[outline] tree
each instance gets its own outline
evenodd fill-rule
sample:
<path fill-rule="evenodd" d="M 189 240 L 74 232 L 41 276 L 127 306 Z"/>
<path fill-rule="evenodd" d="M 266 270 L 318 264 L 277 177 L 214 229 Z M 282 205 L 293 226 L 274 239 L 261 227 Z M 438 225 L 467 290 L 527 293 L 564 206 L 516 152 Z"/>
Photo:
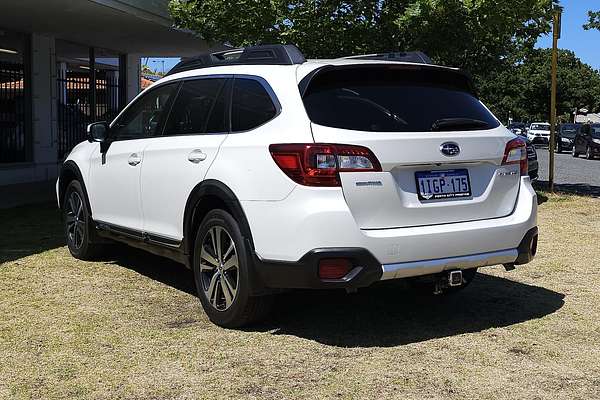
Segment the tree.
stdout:
<path fill-rule="evenodd" d="M 589 10 L 588 15 L 589 22 L 582 27 L 587 30 L 596 29 L 600 30 L 600 11 L 594 12 L 595 11 L 590 11 Z"/>
<path fill-rule="evenodd" d="M 171 0 L 170 9 L 177 26 L 197 31 L 206 40 L 240 46 L 263 43 L 295 43 L 309 57 L 332 57 L 395 50 L 423 50 L 437 62 L 464 68 L 477 76 L 483 76 L 509 62 L 513 62 L 524 52 L 532 48 L 540 35 L 549 32 L 552 6 L 552 0 L 411 0 L 230 0 Z"/>
<path fill-rule="evenodd" d="M 535 120 L 544 121 L 548 119 L 550 108 L 551 49 L 537 49 L 528 53 L 522 63 L 516 64 L 492 76 L 480 85 L 482 97 L 498 117 L 505 120 L 510 112 L 515 120 L 531 121 Z M 600 110 L 600 72 L 579 60 L 571 50 L 559 50 L 558 84 L 557 91 L 557 114 L 567 120 L 575 109 L 587 108 L 590 112 Z"/>

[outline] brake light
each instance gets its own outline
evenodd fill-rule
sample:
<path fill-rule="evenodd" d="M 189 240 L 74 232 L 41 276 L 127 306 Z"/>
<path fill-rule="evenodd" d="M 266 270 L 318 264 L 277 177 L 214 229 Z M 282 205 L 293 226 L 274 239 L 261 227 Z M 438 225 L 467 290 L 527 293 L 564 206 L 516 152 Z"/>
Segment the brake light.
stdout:
<path fill-rule="evenodd" d="M 285 174 L 297 183 L 308 186 L 326 186 L 330 187 L 341 186 L 339 172 L 378 172 L 382 171 L 380 163 L 372 152 L 366 147 L 353 145 L 331 144 L 316 144 L 271 144 L 269 149 L 275 162 Z"/>
<path fill-rule="evenodd" d="M 502 165 L 506 165 L 519 164 L 521 176 L 526 176 L 528 173 L 528 163 L 527 156 L 526 143 L 523 139 L 519 138 L 515 138 L 507 143 L 505 149 Z"/>

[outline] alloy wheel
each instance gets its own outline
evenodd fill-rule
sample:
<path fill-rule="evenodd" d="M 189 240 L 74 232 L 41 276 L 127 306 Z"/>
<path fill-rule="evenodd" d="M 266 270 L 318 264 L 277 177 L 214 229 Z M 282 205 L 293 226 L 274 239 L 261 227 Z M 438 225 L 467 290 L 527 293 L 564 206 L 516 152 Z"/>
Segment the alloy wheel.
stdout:
<path fill-rule="evenodd" d="M 208 231 L 203 238 L 200 253 L 200 277 L 204 294 L 212 307 L 219 311 L 224 311 L 230 308 L 236 297 L 239 285 L 239 264 L 237 252 L 234 241 L 228 231 L 223 226 L 213 226 Z"/>
<path fill-rule="evenodd" d="M 83 201 L 78 192 L 72 191 L 66 204 L 66 218 L 65 218 L 68 241 L 72 248 L 79 250 L 83 245 L 85 239 L 86 225 Z"/>

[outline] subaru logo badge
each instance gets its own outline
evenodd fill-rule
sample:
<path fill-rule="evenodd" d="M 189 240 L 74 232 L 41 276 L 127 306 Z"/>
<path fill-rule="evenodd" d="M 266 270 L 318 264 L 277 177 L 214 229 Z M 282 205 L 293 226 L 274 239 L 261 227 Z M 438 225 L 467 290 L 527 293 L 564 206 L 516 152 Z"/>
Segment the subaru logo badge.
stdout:
<path fill-rule="evenodd" d="M 457 156 L 460 152 L 460 149 L 457 143 L 451 142 L 446 142 L 440 145 L 440 152 L 446 156 L 451 157 Z"/>

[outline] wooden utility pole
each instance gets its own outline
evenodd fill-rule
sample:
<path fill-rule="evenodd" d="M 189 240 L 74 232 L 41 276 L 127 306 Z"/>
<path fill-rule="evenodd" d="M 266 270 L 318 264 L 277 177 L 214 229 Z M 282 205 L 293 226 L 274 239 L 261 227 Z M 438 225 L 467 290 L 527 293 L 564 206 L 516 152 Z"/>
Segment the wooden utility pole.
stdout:
<path fill-rule="evenodd" d="M 557 75 L 558 53 L 558 40 L 561 34 L 561 9 L 557 7 L 554 11 L 553 22 L 553 39 L 552 60 L 551 83 L 551 113 L 550 117 L 551 127 L 549 145 L 549 188 L 550 192 L 554 192 L 554 152 L 556 145 L 556 109 Z"/>

